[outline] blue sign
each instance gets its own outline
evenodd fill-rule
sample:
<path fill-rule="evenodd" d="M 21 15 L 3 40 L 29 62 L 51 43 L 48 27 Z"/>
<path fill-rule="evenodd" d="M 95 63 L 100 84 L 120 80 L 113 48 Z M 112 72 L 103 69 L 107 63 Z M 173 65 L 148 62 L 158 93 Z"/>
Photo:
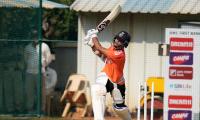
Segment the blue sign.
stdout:
<path fill-rule="evenodd" d="M 170 55 L 170 64 L 173 65 L 193 65 L 193 53 L 189 53 L 175 52 L 171 52 Z"/>

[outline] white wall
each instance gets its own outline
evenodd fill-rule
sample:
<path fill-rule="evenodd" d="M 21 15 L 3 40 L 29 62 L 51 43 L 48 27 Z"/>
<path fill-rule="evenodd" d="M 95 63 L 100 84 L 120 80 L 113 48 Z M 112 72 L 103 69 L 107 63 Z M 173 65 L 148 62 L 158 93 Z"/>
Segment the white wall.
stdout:
<path fill-rule="evenodd" d="M 120 14 L 116 19 L 106 30 L 99 34 L 99 38 L 103 46 L 109 46 L 109 42 L 111 42 L 114 35 L 121 30 L 125 30 L 130 32 L 132 38 L 131 42 L 129 46 L 126 50 L 126 55 L 127 59 L 124 72 L 127 84 L 127 95 L 126 102 L 131 110 L 135 109 L 137 104 L 138 88 L 138 83 L 145 81 L 148 77 L 157 76 L 162 76 L 162 66 L 163 62 L 162 57 L 158 56 L 158 44 L 165 40 L 164 33 L 166 27 L 178 27 L 177 20 L 188 19 L 188 16 L 166 15 L 162 15 L 156 14 L 158 15 L 144 14 L 133 14 L 127 13 L 129 14 Z M 100 71 L 103 66 L 103 64 L 98 58 L 94 56 L 89 47 L 83 45 L 82 39 L 85 35 L 86 31 L 90 29 L 95 27 L 107 14 L 96 13 L 82 13 L 79 18 L 79 30 L 78 61 L 78 72 L 85 74 L 90 80 L 92 84 L 95 80 L 96 76 Z"/>

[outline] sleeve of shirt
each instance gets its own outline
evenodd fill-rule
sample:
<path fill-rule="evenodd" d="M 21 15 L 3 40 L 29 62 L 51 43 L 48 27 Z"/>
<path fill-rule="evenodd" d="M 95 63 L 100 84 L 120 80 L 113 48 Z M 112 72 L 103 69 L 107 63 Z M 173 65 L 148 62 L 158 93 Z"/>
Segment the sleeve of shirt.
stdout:
<path fill-rule="evenodd" d="M 43 43 L 42 46 L 42 53 L 43 59 L 42 57 L 43 61 L 42 61 L 45 66 L 45 67 L 49 65 L 52 60 L 51 58 L 51 54 L 49 46 L 47 44 Z"/>
<path fill-rule="evenodd" d="M 46 45 L 46 50 L 47 60 L 47 64 L 48 66 L 51 62 L 52 61 L 50 49 L 48 45 Z"/>

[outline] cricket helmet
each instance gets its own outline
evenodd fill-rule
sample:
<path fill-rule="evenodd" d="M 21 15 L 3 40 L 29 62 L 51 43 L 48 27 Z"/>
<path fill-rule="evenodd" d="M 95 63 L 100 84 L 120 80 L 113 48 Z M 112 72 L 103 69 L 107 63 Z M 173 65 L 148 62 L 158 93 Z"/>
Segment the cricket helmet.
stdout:
<path fill-rule="evenodd" d="M 114 39 L 118 39 L 124 46 L 126 48 L 127 47 L 129 43 L 131 38 L 128 32 L 124 31 L 120 31 L 119 33 L 115 35 Z"/>

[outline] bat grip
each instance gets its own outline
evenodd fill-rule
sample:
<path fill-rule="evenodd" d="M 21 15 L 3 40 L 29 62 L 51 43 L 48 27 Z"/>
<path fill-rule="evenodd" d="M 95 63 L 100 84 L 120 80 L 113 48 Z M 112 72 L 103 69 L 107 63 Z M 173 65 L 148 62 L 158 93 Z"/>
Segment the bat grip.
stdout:
<path fill-rule="evenodd" d="M 100 31 L 97 29 L 96 28 L 93 34 L 98 34 Z"/>

